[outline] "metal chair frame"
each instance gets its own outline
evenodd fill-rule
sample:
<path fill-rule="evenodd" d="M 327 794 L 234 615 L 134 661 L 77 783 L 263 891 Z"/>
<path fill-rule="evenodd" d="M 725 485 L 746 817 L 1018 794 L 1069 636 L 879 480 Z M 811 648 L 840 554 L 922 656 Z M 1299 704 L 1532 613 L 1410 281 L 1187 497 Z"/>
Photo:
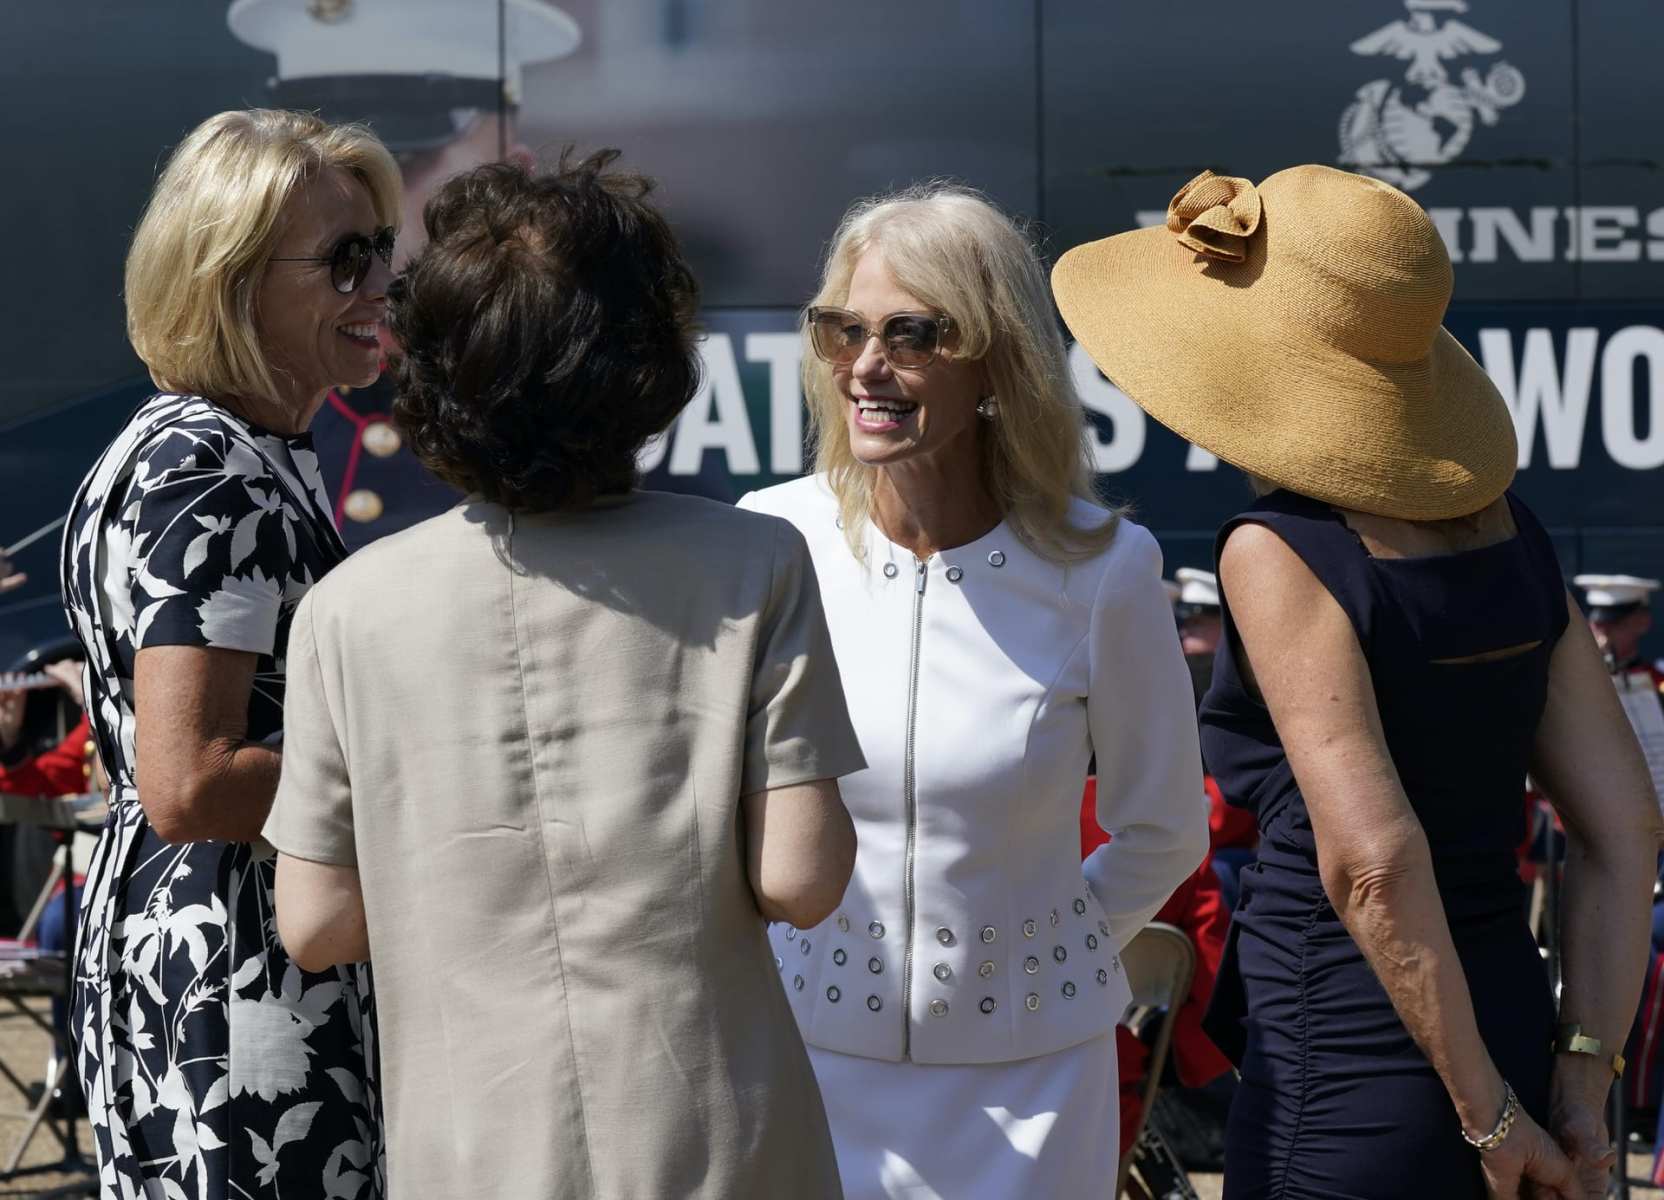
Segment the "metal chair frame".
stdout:
<path fill-rule="evenodd" d="M 1142 1113 L 1131 1144 L 1135 1150 L 1151 1114 L 1170 1049 L 1178 1011 L 1187 996 L 1195 970 L 1197 952 L 1188 935 L 1174 925 L 1154 921 L 1138 933 L 1120 953 L 1120 960 L 1132 991 L 1131 1005 L 1120 1023 L 1128 1024 L 1128 1017 L 1159 1010 L 1155 1039 L 1151 1047 L 1148 1074 L 1142 1089 Z M 1121 1198 L 1125 1193 L 1133 1156 L 1130 1149 L 1118 1165 L 1115 1195 Z"/>
<path fill-rule="evenodd" d="M 75 1116 L 52 1118 L 48 1113 L 58 1085 L 71 1071 L 72 1054 L 66 1039 L 51 1020 L 29 1006 L 29 999 L 67 999 L 73 987 L 73 956 L 69 951 L 9 962 L 10 970 L 0 969 L 0 996 L 15 1010 L 6 1016 L 23 1016 L 51 1037 L 52 1050 L 38 1099 L 24 1112 L 7 1114 L 23 1118 L 27 1122 L 0 1175 L 1 1183 L 44 1171 L 93 1173 L 93 1166 L 82 1157 L 77 1138 Z M 56 830 L 61 842 L 61 853 L 15 940 L 19 943 L 31 940 L 59 882 L 73 881 L 74 826 Z M 20 1166 L 27 1149 L 44 1124 L 63 1149 L 60 1160 L 28 1169 Z M 0 1076 L 26 1099 L 31 1087 L 11 1066 L 0 1059 Z M 61 897 L 68 931 L 76 929 L 74 888 L 65 884 Z M 52 1195 L 95 1194 L 80 1184 L 53 1190 Z"/>

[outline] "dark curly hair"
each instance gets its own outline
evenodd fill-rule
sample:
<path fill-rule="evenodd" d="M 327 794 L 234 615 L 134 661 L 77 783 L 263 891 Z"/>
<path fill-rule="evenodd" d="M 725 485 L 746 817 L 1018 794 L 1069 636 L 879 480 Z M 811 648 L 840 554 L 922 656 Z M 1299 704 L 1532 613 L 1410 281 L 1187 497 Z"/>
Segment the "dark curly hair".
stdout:
<path fill-rule="evenodd" d="M 619 152 L 605 149 L 575 162 L 569 148 L 553 172 L 535 174 L 509 162 L 482 166 L 445 183 L 424 207 L 427 242 L 391 290 L 390 327 L 404 350 L 397 369 L 396 423 L 423 465 L 453 485 L 513 509 L 535 511 L 582 507 L 599 495 L 627 491 L 636 480 L 636 455 L 649 438 L 667 429 L 698 387 L 697 286 L 668 223 L 646 199 L 653 183 L 639 174 L 610 169 Z"/>

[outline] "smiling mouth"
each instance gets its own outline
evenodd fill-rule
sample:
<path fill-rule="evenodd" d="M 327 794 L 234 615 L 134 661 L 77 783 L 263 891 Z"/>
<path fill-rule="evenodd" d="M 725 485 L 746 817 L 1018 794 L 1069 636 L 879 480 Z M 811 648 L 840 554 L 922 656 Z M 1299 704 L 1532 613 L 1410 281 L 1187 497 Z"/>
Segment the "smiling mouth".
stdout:
<path fill-rule="evenodd" d="M 857 412 L 858 423 L 864 427 L 873 428 L 886 428 L 898 425 L 918 409 L 919 405 L 898 399 L 887 398 L 853 397 Z"/>
<path fill-rule="evenodd" d="M 337 331 L 353 343 L 365 349 L 379 348 L 378 323 L 374 322 L 344 324 L 336 327 Z"/>

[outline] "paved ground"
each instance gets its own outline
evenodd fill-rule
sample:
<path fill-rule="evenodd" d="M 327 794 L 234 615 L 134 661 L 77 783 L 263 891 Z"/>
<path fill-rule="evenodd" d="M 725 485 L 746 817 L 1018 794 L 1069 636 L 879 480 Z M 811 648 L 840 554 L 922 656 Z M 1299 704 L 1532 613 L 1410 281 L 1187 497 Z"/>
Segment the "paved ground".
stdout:
<path fill-rule="evenodd" d="M 50 1049 L 50 1038 L 33 1022 L 13 1012 L 8 1003 L 0 1020 L 0 1060 L 26 1081 L 32 1082 L 43 1077 Z M 26 1123 L 18 1114 L 27 1108 L 26 1102 L 0 1077 L 0 1166 L 8 1160 Z M 85 1177 L 53 1173 L 30 1174 L 15 1181 L 0 1181 L 0 1198 L 65 1194 L 55 1190 Z M 44 1127 L 35 1134 L 23 1161 L 25 1166 L 55 1162 L 62 1158 L 61 1145 Z M 78 1143 L 89 1162 L 92 1155 L 91 1139 L 84 1122 L 78 1122 Z M 44 1001 L 34 1007 L 44 1016 L 49 1010 Z"/>

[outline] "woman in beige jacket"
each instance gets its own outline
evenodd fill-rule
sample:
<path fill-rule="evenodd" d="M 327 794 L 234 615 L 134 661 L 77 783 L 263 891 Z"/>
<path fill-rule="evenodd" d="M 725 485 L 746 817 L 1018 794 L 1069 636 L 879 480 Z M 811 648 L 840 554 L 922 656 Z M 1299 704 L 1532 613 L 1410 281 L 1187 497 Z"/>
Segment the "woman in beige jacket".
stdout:
<path fill-rule="evenodd" d="M 672 421 L 697 386 L 696 287 L 641 178 L 609 170 L 606 153 L 540 177 L 508 164 L 484 167 L 447 185 L 427 207 L 428 243 L 395 293 L 391 328 L 404 349 L 395 419 L 421 459 L 469 497 L 449 512 L 361 551 L 301 604 L 292 630 L 284 771 L 266 835 L 279 850 L 277 919 L 282 939 L 302 964 L 371 959 L 378 985 L 392 1195 L 526 1197 L 840 1196 L 823 1104 L 770 959 L 763 918 L 813 925 L 833 909 L 851 870 L 855 840 L 834 779 L 861 766 L 806 547 L 788 523 L 698 499 L 634 491 L 636 452 Z"/>

